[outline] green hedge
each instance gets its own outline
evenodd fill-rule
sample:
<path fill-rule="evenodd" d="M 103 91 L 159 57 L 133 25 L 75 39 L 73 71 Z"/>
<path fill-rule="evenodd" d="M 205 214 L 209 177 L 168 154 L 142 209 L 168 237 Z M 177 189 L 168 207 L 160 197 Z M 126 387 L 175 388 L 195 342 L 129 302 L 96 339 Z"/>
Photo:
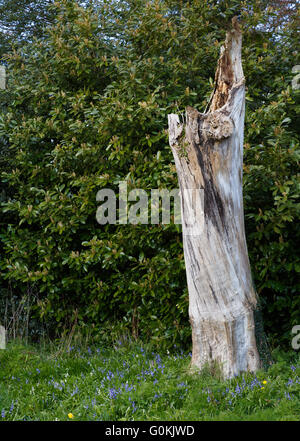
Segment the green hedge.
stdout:
<path fill-rule="evenodd" d="M 245 137 L 244 192 L 247 238 L 254 279 L 262 302 L 266 327 L 275 344 L 289 344 L 291 326 L 300 323 L 296 276 L 299 271 L 296 243 L 299 233 L 295 224 L 298 209 L 297 164 L 299 153 L 296 125 L 298 91 L 291 89 L 292 68 L 295 63 L 296 32 L 293 20 L 275 34 L 266 29 L 271 12 L 266 12 L 258 2 L 246 2 L 252 13 L 242 10 L 242 1 L 230 1 L 225 9 L 216 2 L 199 0 L 191 2 L 165 1 L 105 2 L 93 10 L 81 8 L 76 2 L 64 0 L 54 4 L 57 16 L 47 39 L 24 46 L 8 56 L 8 90 L 1 93 L 3 109 L 0 118 L 1 149 L 10 147 L 2 168 L 2 185 L 7 198 L 2 206 L 1 239 L 1 276 L 21 298 L 30 288 L 37 294 L 33 314 L 51 324 L 54 335 L 70 328 L 74 322 L 96 334 L 130 332 L 135 336 L 154 339 L 161 345 L 189 342 L 188 302 L 181 234 L 179 225 L 99 225 L 96 221 L 96 192 L 103 187 L 118 191 L 118 182 L 126 179 L 129 189 L 178 188 L 177 177 L 167 135 L 167 114 L 184 111 L 186 104 L 203 111 L 212 89 L 215 66 L 231 15 L 239 14 L 244 28 L 243 64 L 248 86 Z"/>

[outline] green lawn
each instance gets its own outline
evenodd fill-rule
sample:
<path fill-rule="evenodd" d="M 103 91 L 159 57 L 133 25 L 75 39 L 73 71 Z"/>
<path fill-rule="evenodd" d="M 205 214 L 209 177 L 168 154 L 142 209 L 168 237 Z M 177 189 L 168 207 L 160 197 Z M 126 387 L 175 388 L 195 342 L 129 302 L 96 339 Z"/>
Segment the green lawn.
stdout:
<path fill-rule="evenodd" d="M 9 344 L 6 350 L 0 351 L 0 421 L 11 420 L 156 420 L 190 421 L 205 420 L 300 420 L 300 359 L 296 352 L 275 356 L 275 362 L 267 372 L 262 370 L 255 375 L 246 374 L 227 381 L 222 381 L 208 373 L 189 373 L 190 355 L 174 348 L 172 353 L 159 354 L 150 347 L 139 344 L 117 344 L 114 348 L 88 347 L 72 347 L 67 350 L 48 348 L 13 342 Z"/>

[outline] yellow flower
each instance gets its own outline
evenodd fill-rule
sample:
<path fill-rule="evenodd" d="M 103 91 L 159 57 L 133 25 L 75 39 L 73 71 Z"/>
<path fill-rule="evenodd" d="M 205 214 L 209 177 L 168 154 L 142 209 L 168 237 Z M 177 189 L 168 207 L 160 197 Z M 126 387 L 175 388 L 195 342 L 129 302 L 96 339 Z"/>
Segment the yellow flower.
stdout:
<path fill-rule="evenodd" d="M 266 384 L 267 384 L 267 381 L 265 380 L 261 383 Z"/>
<path fill-rule="evenodd" d="M 264 387 L 261 387 L 261 389 L 264 389 Z"/>
<path fill-rule="evenodd" d="M 70 419 L 74 418 L 74 415 L 71 413 L 69 413 L 68 416 Z"/>

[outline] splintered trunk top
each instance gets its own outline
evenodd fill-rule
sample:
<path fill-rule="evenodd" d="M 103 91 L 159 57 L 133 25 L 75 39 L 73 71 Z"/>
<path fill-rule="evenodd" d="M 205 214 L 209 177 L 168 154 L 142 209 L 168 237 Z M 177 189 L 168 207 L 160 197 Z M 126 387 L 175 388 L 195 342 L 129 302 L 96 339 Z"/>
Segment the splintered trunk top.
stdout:
<path fill-rule="evenodd" d="M 207 364 L 218 363 L 225 377 L 230 377 L 246 370 L 254 371 L 261 366 L 256 346 L 253 314 L 257 301 L 252 281 L 245 236 L 242 187 L 243 145 L 243 135 L 245 104 L 245 83 L 241 61 L 241 46 L 242 36 L 237 22 L 233 19 L 233 29 L 227 33 L 225 44 L 221 51 L 216 72 L 215 87 L 206 112 L 201 113 L 189 106 L 186 110 L 186 123 L 180 122 L 178 115 L 173 114 L 169 115 L 169 141 L 174 156 L 181 192 L 183 240 L 189 298 L 189 314 L 192 327 L 193 349 L 192 364 L 200 368 Z M 203 190 L 204 195 L 201 210 L 195 206 L 195 199 L 186 197 L 185 189 Z M 202 211 L 204 222 L 195 222 L 193 229 L 189 227 L 191 213 L 197 219 Z"/>

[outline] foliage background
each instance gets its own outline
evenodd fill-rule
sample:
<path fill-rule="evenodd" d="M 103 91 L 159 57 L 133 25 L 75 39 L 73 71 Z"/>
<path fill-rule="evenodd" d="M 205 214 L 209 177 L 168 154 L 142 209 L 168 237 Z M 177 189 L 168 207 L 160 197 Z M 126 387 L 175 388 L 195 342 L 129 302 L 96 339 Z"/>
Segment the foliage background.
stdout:
<path fill-rule="evenodd" d="M 175 225 L 98 225 L 95 216 L 97 207 L 96 194 L 100 188 L 112 188 L 118 195 L 118 182 L 126 179 L 129 189 L 177 188 L 177 177 L 167 135 L 167 114 L 174 112 L 183 112 L 186 105 L 191 105 L 203 112 L 213 87 L 214 72 L 220 49 L 232 16 L 238 15 L 243 29 L 243 65 L 247 83 L 244 166 L 244 196 L 247 239 L 254 281 L 261 300 L 266 330 L 272 345 L 290 346 L 292 326 L 300 323 L 299 281 L 299 229 L 296 224 L 299 212 L 299 181 L 298 177 L 299 145 L 299 90 L 291 89 L 292 67 L 298 63 L 297 24 L 300 12 L 282 15 L 263 1 L 166 0 L 104 1 L 79 3 L 74 1 L 61 0 L 50 5 L 47 31 L 43 28 L 34 36 L 34 28 L 25 29 L 22 40 L 2 33 L 5 43 L 1 43 L 2 63 L 7 65 L 8 79 L 7 90 L 0 91 L 1 101 L 0 125 L 1 173 L 1 307 L 10 317 L 26 302 L 33 333 L 42 322 L 51 336 L 57 336 L 75 327 L 104 339 L 110 339 L 127 332 L 134 336 L 155 341 L 161 346 L 190 343 L 190 327 L 188 321 L 188 300 L 180 227 Z"/>

